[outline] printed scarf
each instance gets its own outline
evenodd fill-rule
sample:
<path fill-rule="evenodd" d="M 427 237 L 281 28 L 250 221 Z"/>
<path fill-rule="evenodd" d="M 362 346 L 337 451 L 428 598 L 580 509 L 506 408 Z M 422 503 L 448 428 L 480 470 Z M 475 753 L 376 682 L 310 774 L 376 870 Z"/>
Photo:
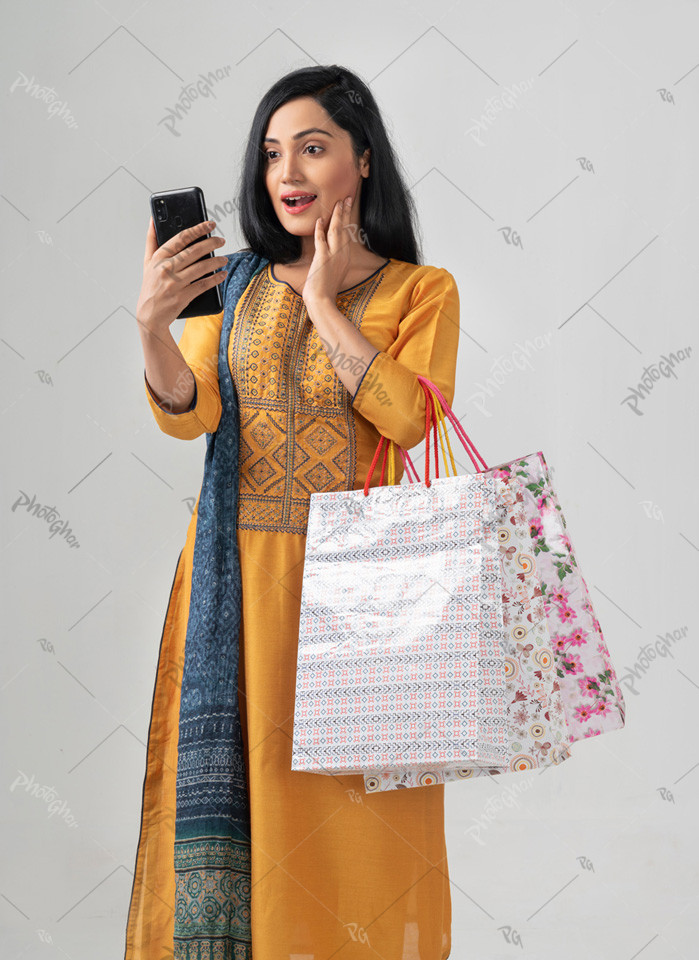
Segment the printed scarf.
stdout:
<path fill-rule="evenodd" d="M 226 279 L 221 286 L 224 310 L 218 354 L 218 372 L 222 411 L 217 431 L 205 434 L 207 444 L 196 526 L 191 591 L 181 691 L 176 784 L 174 950 L 176 960 L 252 960 L 251 909 L 250 809 L 237 690 L 242 587 L 236 528 L 238 504 L 239 404 L 228 362 L 228 349 L 236 305 L 251 279 L 270 261 L 251 251 L 239 251 L 229 256 Z"/>

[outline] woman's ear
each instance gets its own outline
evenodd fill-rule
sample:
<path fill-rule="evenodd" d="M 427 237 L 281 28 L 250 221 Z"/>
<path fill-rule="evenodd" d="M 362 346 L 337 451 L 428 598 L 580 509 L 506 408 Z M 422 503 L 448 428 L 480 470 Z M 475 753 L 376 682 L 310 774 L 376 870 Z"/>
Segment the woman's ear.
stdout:
<path fill-rule="evenodd" d="M 362 157 L 360 161 L 360 172 L 365 178 L 369 176 L 370 170 L 369 163 L 371 148 L 366 148 Z"/>

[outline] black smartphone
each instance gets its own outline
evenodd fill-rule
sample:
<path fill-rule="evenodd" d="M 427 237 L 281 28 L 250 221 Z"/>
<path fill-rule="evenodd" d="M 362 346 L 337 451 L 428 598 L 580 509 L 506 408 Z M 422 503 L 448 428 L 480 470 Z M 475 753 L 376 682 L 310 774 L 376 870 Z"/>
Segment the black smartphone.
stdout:
<path fill-rule="evenodd" d="M 184 229 L 197 225 L 208 219 L 203 192 L 198 186 L 154 193 L 149 197 L 158 247 L 162 245 Z M 197 296 L 182 310 L 177 319 L 215 314 L 221 312 L 223 308 L 220 283 Z M 219 255 L 218 251 L 212 251 L 200 257 L 197 261 Z M 211 233 L 199 235 L 192 244 L 211 236 Z M 202 276 L 210 277 L 214 270 Z"/>

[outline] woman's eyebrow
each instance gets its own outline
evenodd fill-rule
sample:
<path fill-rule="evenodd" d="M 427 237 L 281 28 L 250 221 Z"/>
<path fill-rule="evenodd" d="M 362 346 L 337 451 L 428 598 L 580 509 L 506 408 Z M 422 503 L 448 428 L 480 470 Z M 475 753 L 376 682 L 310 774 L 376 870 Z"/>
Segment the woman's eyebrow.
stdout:
<path fill-rule="evenodd" d="M 325 130 L 318 128 L 309 128 L 309 129 L 301 131 L 293 135 L 292 139 L 297 140 L 312 133 L 318 133 L 323 134 L 332 138 L 332 134 Z M 276 143 L 280 143 L 277 139 L 268 137 L 263 140 L 263 143 L 271 142 Z"/>

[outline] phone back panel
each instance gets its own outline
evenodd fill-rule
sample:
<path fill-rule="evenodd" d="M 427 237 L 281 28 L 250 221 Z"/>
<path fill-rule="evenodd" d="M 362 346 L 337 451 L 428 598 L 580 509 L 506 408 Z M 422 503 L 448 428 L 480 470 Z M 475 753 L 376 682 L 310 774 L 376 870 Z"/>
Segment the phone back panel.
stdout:
<path fill-rule="evenodd" d="M 150 202 L 158 246 L 161 246 L 183 230 L 201 223 L 207 219 L 205 203 L 202 190 L 197 186 L 167 191 L 162 191 L 151 195 Z M 194 316 L 204 316 L 219 313 L 223 308 L 219 283 L 194 298 L 178 315 L 178 319 Z M 211 232 L 199 236 L 187 246 L 211 236 Z M 213 257 L 214 253 L 210 252 L 196 261 Z M 165 201 L 164 206 L 157 201 Z M 210 272 L 203 276 L 211 276 Z"/>

